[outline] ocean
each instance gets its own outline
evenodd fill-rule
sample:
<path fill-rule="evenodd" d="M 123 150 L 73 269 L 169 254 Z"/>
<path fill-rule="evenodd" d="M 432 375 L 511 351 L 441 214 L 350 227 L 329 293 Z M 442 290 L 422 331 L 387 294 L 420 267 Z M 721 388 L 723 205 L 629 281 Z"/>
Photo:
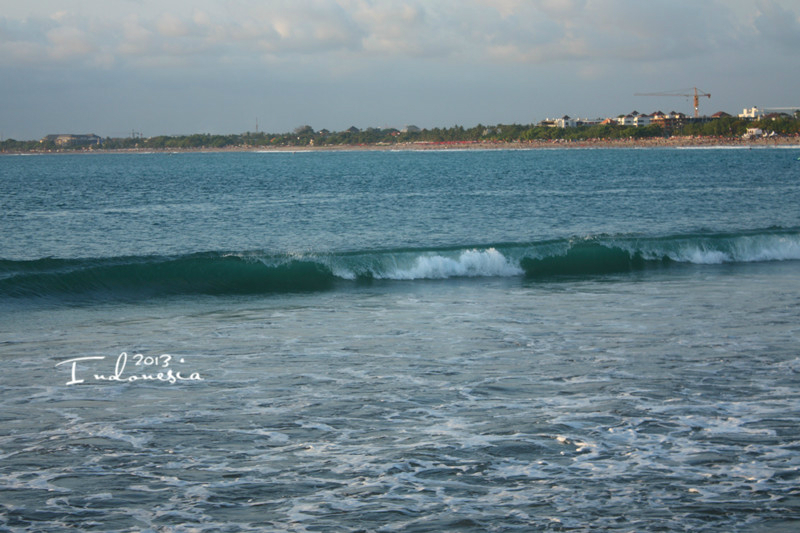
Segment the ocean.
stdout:
<path fill-rule="evenodd" d="M 596 531 L 790 532 L 800 525 L 800 149 L 596 149 L 77 154 L 0 156 L 0 531 L 220 532 L 263 531 L 423 532 Z"/>

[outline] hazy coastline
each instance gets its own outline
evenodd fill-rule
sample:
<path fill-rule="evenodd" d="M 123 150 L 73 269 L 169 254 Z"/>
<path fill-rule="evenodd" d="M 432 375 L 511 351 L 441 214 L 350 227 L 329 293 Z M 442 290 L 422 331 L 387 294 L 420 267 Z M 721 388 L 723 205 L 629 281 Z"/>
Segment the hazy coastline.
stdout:
<path fill-rule="evenodd" d="M 300 152 L 323 151 L 404 151 L 445 150 L 487 150 L 498 149 L 515 150 L 561 148 L 670 148 L 727 147 L 745 148 L 782 147 L 800 147 L 800 136 L 778 136 L 749 139 L 718 137 L 676 136 L 667 138 L 566 140 L 562 139 L 521 141 L 455 141 L 324 145 L 249 146 L 172 148 L 155 149 L 150 147 L 105 149 L 99 148 L 44 150 L 4 151 L 0 153 L 9 154 L 100 153 L 180 153 L 203 152 Z"/>

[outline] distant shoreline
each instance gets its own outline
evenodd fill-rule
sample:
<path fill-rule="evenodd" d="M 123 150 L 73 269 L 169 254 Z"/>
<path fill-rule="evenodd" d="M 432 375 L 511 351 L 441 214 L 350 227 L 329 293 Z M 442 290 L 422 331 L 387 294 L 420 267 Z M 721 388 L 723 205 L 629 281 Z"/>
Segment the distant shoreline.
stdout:
<path fill-rule="evenodd" d="M 677 148 L 722 147 L 752 148 L 759 147 L 800 147 L 800 136 L 779 136 L 754 139 L 745 139 L 714 137 L 695 137 L 682 137 L 630 139 L 545 140 L 523 141 L 460 141 L 359 144 L 327 145 L 319 146 L 308 145 L 286 146 L 236 146 L 217 148 L 194 147 L 190 148 L 125 148 L 115 149 L 93 148 L 40 151 L 36 150 L 22 151 L 3 151 L 2 154 L 28 154 L 32 155 L 98 153 L 192 153 L 259 152 L 315 152 L 338 151 L 391 151 L 462 150 L 503 150 L 607 148 Z"/>

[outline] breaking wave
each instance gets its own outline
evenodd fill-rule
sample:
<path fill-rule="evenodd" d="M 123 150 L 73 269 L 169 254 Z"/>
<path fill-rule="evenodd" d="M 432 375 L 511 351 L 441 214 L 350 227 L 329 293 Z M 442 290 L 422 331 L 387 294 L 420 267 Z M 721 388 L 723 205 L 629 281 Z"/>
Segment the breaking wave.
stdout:
<path fill-rule="evenodd" d="M 498 277 L 525 276 L 531 278 L 618 273 L 672 265 L 678 263 L 698 265 L 771 261 L 800 260 L 800 229 L 769 229 L 729 234 L 694 234 L 659 237 L 601 236 L 522 243 L 359 251 L 334 253 L 274 254 L 263 252 L 210 252 L 171 256 L 143 256 L 85 259 L 62 259 L 48 258 L 26 261 L 0 260 L 0 298 L 53 298 L 76 297 L 94 300 L 98 298 L 143 298 L 181 294 L 262 294 L 331 290 L 339 281 L 441 279 L 461 277 Z"/>

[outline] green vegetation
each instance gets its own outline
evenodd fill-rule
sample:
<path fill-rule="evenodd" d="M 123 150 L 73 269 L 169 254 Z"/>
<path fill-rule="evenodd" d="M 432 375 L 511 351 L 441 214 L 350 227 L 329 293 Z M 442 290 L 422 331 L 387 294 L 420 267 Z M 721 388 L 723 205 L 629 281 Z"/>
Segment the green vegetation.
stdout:
<path fill-rule="evenodd" d="M 0 142 L 0 152 L 22 152 L 55 150 L 56 146 L 52 143 L 45 143 L 38 141 L 19 141 L 11 139 Z"/>
<path fill-rule="evenodd" d="M 800 135 L 800 112 L 792 116 L 785 115 L 754 121 L 733 117 L 727 117 L 695 122 L 690 120 L 682 126 L 670 131 L 657 124 L 643 127 L 625 127 L 613 124 L 559 128 L 536 125 L 500 124 L 492 126 L 478 125 L 467 129 L 462 126 L 406 131 L 372 128 L 361 130 L 353 127 L 341 132 L 317 131 L 307 125 L 296 128 L 292 133 L 268 134 L 263 132 L 223 135 L 198 134 L 175 136 L 105 138 L 102 145 L 102 149 L 119 150 L 131 149 L 156 150 L 245 148 L 365 145 L 388 145 L 412 143 L 524 142 L 529 141 L 576 141 L 654 138 L 676 136 L 692 136 L 740 138 L 750 126 L 780 135 Z M 86 146 L 58 147 L 51 142 L 31 141 L 18 141 L 11 139 L 0 142 L 0 152 L 43 152 L 61 150 L 83 151 L 92 149 Z"/>
<path fill-rule="evenodd" d="M 777 118 L 765 118 L 755 121 L 733 117 L 725 117 L 702 123 L 691 123 L 684 126 L 675 133 L 679 135 L 693 135 L 723 137 L 741 137 L 748 128 L 759 128 L 766 132 L 773 132 L 779 135 L 795 135 L 800 134 L 800 120 L 797 116 L 791 117 L 786 114 Z"/>

